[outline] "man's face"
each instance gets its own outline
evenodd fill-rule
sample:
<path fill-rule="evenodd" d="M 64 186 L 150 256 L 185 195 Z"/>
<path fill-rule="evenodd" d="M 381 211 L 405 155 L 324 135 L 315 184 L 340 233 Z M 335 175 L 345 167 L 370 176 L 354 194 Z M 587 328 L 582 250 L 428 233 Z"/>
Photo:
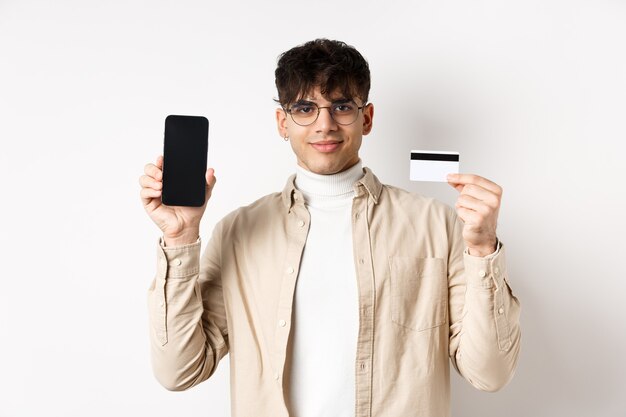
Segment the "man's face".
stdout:
<path fill-rule="evenodd" d="M 371 132 L 373 115 L 373 105 L 369 104 L 360 111 L 354 123 L 347 125 L 341 125 L 334 121 L 328 108 L 320 109 L 319 116 L 315 122 L 307 126 L 301 126 L 295 123 L 291 116 L 281 108 L 276 110 L 277 123 L 279 134 L 283 137 L 288 136 L 299 165 L 303 168 L 317 174 L 326 175 L 341 172 L 355 165 L 359 160 L 358 152 L 362 142 L 362 136 Z M 314 103 L 319 107 L 328 107 L 345 98 L 339 94 L 330 95 L 331 101 L 324 98 L 320 92 L 321 88 L 317 87 L 299 100 Z M 359 107 L 364 104 L 358 98 L 353 100 Z"/>

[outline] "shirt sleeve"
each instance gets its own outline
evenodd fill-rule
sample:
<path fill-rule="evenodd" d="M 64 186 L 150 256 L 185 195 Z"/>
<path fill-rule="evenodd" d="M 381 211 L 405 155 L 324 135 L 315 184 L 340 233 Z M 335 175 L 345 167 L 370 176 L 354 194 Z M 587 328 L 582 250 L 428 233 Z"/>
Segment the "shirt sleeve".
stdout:
<path fill-rule="evenodd" d="M 219 256 L 215 253 L 219 245 L 214 236 L 206 249 L 204 258 L 200 259 L 201 242 L 175 247 L 164 247 L 161 241 L 157 247 L 157 270 L 156 275 L 148 291 L 148 298 L 152 367 L 157 380 L 169 390 L 185 390 L 205 380 L 213 374 L 220 360 L 228 351 L 227 334 L 219 265 Z"/>
<path fill-rule="evenodd" d="M 470 255 L 465 249 L 461 234 L 462 224 L 456 219 L 449 263 L 450 358 L 457 371 L 476 388 L 487 391 L 495 391 L 505 386 L 514 375 L 520 350 L 520 303 L 511 291 L 505 259 L 505 246 L 499 241 L 496 252 L 483 258 Z"/>

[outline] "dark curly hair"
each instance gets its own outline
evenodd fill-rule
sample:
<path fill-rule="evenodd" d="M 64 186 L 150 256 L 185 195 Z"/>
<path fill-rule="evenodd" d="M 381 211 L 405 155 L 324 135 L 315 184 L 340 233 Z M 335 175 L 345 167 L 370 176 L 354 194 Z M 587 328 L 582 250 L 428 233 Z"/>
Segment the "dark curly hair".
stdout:
<path fill-rule="evenodd" d="M 366 104 L 370 87 L 370 73 L 368 63 L 355 48 L 341 41 L 324 39 L 317 39 L 295 47 L 280 55 L 275 72 L 275 81 L 278 92 L 278 102 L 285 108 L 309 92 L 318 85 L 324 97 L 329 99 L 328 95 L 340 91 L 346 99 L 360 98 Z"/>

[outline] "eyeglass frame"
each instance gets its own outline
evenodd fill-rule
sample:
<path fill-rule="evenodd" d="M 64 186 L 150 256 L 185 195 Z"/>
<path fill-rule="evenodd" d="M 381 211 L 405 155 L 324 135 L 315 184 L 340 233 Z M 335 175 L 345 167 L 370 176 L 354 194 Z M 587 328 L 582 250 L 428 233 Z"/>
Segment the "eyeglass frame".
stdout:
<path fill-rule="evenodd" d="M 370 103 L 366 103 L 359 107 L 356 102 L 351 99 L 346 100 L 339 100 L 331 104 L 331 106 L 319 106 L 314 102 L 308 102 L 317 108 L 317 114 L 314 120 L 310 123 L 304 125 L 297 122 L 294 118 L 291 108 L 286 108 L 283 106 L 281 106 L 286 113 L 290 115 L 294 123 L 300 126 L 304 127 L 309 126 L 315 123 L 318 119 L 322 109 L 328 109 L 332 120 L 339 125 L 344 126 L 348 126 L 354 123 L 358 118 L 358 112 L 365 108 Z M 333 105 L 342 103 L 342 102 L 346 103 L 351 102 L 357 106 L 357 110 L 355 119 L 351 122 L 346 124 L 338 122 L 334 117 L 331 110 Z"/>

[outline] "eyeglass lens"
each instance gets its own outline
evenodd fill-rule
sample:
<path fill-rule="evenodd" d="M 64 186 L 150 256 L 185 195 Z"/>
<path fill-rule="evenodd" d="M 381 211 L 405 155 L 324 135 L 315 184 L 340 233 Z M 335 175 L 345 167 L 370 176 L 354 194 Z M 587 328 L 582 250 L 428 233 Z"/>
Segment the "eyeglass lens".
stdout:
<path fill-rule="evenodd" d="M 309 125 L 315 122 L 319 116 L 321 109 L 325 108 L 329 110 L 331 116 L 336 123 L 343 125 L 348 125 L 354 122 L 358 116 L 359 107 L 351 100 L 332 103 L 329 107 L 319 107 L 316 103 L 304 101 L 298 102 L 291 106 L 289 112 L 295 123 L 304 126 Z"/>

